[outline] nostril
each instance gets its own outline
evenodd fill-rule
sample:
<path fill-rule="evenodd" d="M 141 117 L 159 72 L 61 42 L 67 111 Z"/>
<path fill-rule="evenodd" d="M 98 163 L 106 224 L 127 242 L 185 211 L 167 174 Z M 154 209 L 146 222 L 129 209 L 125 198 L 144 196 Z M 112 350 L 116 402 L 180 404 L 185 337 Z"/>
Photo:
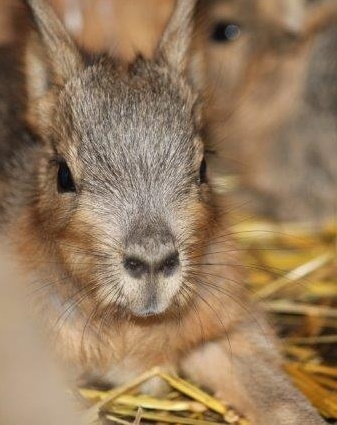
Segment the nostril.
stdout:
<path fill-rule="evenodd" d="M 143 274 L 147 272 L 149 267 L 148 266 L 145 262 L 135 257 L 126 257 L 123 262 L 124 266 L 124 267 L 131 276 L 135 278 L 139 278 L 143 276 Z"/>
<path fill-rule="evenodd" d="M 163 273 L 164 273 L 165 276 L 168 276 L 172 274 L 179 265 L 180 261 L 179 260 L 179 253 L 176 251 L 166 257 L 162 262 L 159 267 L 159 271 Z"/>
<path fill-rule="evenodd" d="M 146 274 L 154 276 L 157 274 L 161 274 L 165 277 L 168 277 L 172 275 L 180 264 L 179 255 L 178 251 L 171 251 L 170 253 L 165 255 L 161 254 L 157 255 L 148 255 L 148 259 L 141 258 L 136 255 L 125 255 L 123 263 L 124 268 L 130 276 L 136 279 L 144 278 Z"/>

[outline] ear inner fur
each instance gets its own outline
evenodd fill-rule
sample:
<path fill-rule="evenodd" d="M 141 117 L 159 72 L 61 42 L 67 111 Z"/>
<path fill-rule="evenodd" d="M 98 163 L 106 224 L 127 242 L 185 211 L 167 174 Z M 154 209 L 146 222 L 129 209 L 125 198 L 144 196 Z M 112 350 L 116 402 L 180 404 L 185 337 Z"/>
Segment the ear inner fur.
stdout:
<path fill-rule="evenodd" d="M 79 50 L 50 6 L 43 0 L 25 0 L 24 2 L 29 10 L 48 57 L 51 66 L 51 70 L 54 78 L 58 84 L 63 84 L 69 79 L 78 73 L 83 67 L 83 62 Z"/>
<path fill-rule="evenodd" d="M 162 56 L 167 60 L 170 66 L 179 72 L 183 72 L 186 65 L 186 61 L 187 53 L 191 43 L 193 28 L 193 21 L 192 19 L 196 4 L 196 0 L 177 0 L 176 6 L 171 17 L 162 37 L 157 50 L 156 55 L 158 57 Z"/>

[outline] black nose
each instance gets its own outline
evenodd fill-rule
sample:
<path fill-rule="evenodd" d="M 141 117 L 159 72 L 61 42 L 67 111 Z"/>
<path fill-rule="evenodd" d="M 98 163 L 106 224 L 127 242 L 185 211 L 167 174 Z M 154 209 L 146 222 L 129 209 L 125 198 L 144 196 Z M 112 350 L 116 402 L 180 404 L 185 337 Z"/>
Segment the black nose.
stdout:
<path fill-rule="evenodd" d="M 175 250 L 164 256 L 160 256 L 148 259 L 141 258 L 133 255 L 129 255 L 125 256 L 123 264 L 125 269 L 133 278 L 140 279 L 146 275 L 155 274 L 162 274 L 166 277 L 172 276 L 179 265 L 179 253 Z"/>

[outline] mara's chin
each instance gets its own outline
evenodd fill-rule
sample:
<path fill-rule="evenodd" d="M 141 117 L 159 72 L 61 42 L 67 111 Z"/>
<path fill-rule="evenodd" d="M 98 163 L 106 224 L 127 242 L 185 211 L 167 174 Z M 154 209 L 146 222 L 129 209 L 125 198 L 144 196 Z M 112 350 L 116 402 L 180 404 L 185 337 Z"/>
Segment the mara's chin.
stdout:
<path fill-rule="evenodd" d="M 167 305 L 169 306 L 156 306 L 146 307 L 142 306 L 138 307 L 134 307 L 130 308 L 130 313 L 136 318 L 144 319 L 149 318 L 158 318 L 163 316 L 168 313 L 171 309 L 171 305 Z"/>
<path fill-rule="evenodd" d="M 135 306 L 133 305 L 128 308 L 131 315 L 136 319 L 143 320 L 143 319 L 160 320 L 171 317 L 176 317 L 178 311 L 184 308 L 177 301 L 171 300 L 167 302 L 157 305 L 144 306 L 144 305 Z"/>

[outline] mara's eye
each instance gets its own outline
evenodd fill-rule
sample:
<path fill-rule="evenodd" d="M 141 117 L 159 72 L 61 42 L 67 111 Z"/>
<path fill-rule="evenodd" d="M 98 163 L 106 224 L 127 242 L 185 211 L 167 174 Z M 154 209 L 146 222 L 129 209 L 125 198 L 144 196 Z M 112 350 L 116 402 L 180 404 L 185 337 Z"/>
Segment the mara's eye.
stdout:
<path fill-rule="evenodd" d="M 57 180 L 58 191 L 61 193 L 70 192 L 76 192 L 76 189 L 71 172 L 68 166 L 65 161 L 61 161 L 59 165 Z"/>
<path fill-rule="evenodd" d="M 207 166 L 205 158 L 203 158 L 200 165 L 199 175 L 198 182 L 199 185 L 206 183 L 207 183 Z"/>
<path fill-rule="evenodd" d="M 223 21 L 220 21 L 215 24 L 211 36 L 212 40 L 218 43 L 224 43 L 234 41 L 236 40 L 240 37 L 241 33 L 240 25 L 232 23 Z"/>

